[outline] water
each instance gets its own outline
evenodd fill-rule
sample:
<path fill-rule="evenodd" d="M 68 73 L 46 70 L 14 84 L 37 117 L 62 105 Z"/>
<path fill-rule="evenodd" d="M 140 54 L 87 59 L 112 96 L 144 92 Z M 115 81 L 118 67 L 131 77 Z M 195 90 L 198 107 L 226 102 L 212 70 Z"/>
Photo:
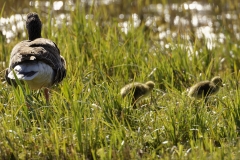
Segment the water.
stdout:
<path fill-rule="evenodd" d="M 224 33 L 229 33 L 232 40 L 237 42 L 240 38 L 239 20 L 240 14 L 240 2 L 237 0 L 219 2 L 219 0 L 209 0 L 199 1 L 173 1 L 169 2 L 153 0 L 149 0 L 145 2 L 140 3 L 136 0 L 131 2 L 126 0 L 80 0 L 80 7 L 84 8 L 87 10 L 94 4 L 94 9 L 99 10 L 104 7 L 108 12 L 108 18 L 100 18 L 98 23 L 100 24 L 109 23 L 108 19 L 113 19 L 117 20 L 119 28 L 127 35 L 129 31 L 129 28 L 134 27 L 136 28 L 145 25 L 145 31 L 148 32 L 152 41 L 156 42 L 166 48 L 170 47 L 168 43 L 169 39 L 173 40 L 180 36 L 183 39 L 185 39 L 191 43 L 195 41 L 195 39 L 205 39 L 207 43 L 207 47 L 211 50 L 218 43 L 224 43 L 226 38 Z M 76 9 L 76 1 L 71 0 L 57 1 L 21 1 L 7 0 L 4 9 L 3 15 L 0 19 L 0 32 L 6 39 L 7 44 L 17 37 L 27 37 L 25 30 L 25 18 L 27 13 L 31 11 L 37 11 L 40 15 L 41 18 L 48 18 L 50 14 L 54 15 L 55 20 L 53 25 L 60 27 L 62 22 L 67 23 L 67 25 L 71 25 L 70 13 Z M 87 14 L 85 19 L 91 19 L 95 15 Z M 0 6 L 3 6 L 4 2 L 0 1 Z M 189 50 L 191 53 L 191 45 Z"/>

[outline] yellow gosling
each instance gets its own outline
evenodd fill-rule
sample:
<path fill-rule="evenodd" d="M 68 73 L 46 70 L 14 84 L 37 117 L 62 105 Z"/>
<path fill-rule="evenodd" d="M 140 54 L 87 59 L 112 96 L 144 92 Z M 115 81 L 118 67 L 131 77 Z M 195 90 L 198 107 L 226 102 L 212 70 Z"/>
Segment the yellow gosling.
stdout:
<path fill-rule="evenodd" d="M 215 76 L 215 77 L 210 80 L 212 81 L 202 81 L 197 83 L 191 87 L 190 88 L 188 92 L 188 96 L 194 98 L 199 99 L 204 98 L 208 99 L 207 98 L 210 96 L 214 95 L 219 91 L 220 87 L 223 87 L 222 80 L 219 76 Z"/>
<path fill-rule="evenodd" d="M 131 104 L 133 105 L 133 108 L 136 108 L 136 104 L 141 100 L 148 96 L 151 92 L 153 89 L 155 85 L 156 84 L 152 81 L 149 81 L 145 83 L 134 82 L 126 85 L 121 89 L 121 92 L 120 92 L 123 98 L 127 96 L 127 95 L 131 95 L 132 96 L 132 100 Z"/>

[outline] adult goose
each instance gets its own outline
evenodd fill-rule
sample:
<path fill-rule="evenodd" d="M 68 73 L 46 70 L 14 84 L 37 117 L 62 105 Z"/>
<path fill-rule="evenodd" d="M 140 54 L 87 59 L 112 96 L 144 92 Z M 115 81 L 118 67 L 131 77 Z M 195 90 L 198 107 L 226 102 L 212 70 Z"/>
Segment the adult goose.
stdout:
<path fill-rule="evenodd" d="M 28 84 L 29 88 L 34 90 L 44 88 L 44 93 L 47 104 L 49 101 L 49 92 L 48 88 L 62 81 L 66 74 L 66 63 L 64 58 L 60 55 L 60 51 L 55 43 L 49 39 L 41 38 L 41 34 L 42 24 L 40 19 L 37 13 L 28 13 L 27 16 L 26 26 L 29 38 L 29 39 L 16 44 L 12 50 L 10 58 L 9 68 L 6 69 L 5 76 L 7 82 L 11 85 L 16 85 L 15 77 L 17 77 L 20 81 L 24 81 Z"/>
<path fill-rule="evenodd" d="M 219 76 L 216 76 L 212 78 L 211 81 L 202 81 L 197 83 L 191 87 L 190 88 L 188 91 L 188 96 L 194 98 L 198 99 L 205 98 L 206 98 L 206 101 L 209 96 L 214 95 L 219 91 L 220 87 L 223 87 L 222 80 Z"/>
<path fill-rule="evenodd" d="M 148 96 L 151 92 L 153 89 L 155 85 L 156 84 L 152 81 L 149 81 L 145 83 L 134 82 L 126 85 L 121 89 L 120 93 L 123 98 L 127 96 L 128 95 L 132 96 L 131 104 L 132 104 L 134 109 L 136 108 L 136 104 L 141 100 Z"/>

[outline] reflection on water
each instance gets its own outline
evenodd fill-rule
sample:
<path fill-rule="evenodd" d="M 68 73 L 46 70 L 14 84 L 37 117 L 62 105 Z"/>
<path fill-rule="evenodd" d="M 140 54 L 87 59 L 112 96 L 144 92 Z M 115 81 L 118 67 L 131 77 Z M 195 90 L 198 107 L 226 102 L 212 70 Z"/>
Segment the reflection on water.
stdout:
<path fill-rule="evenodd" d="M 23 19 L 23 15 L 17 14 L 16 15 L 12 15 L 8 18 L 1 18 L 0 21 L 0 27 L 2 34 L 6 37 L 7 41 L 8 42 L 16 36 L 17 36 L 17 34 L 24 30 L 25 24 L 24 20 Z M 26 33 L 25 32 L 21 33 L 24 34 L 21 36 L 25 37 L 26 35 Z"/>
<path fill-rule="evenodd" d="M 55 11 L 61 10 L 64 11 L 64 10 L 67 11 L 72 11 L 76 8 L 73 6 L 75 6 L 72 0 L 68 0 L 64 1 L 53 1 L 51 4 L 51 1 L 31 1 L 29 2 L 29 6 L 36 8 L 40 8 L 44 10 L 45 10 L 50 7 Z"/>
<path fill-rule="evenodd" d="M 30 10 L 31 7 L 38 9 L 47 11 L 48 8 L 52 8 L 54 12 L 55 11 L 74 11 L 75 7 L 73 1 L 70 0 L 66 1 L 55 1 L 51 3 L 50 1 L 30 1 L 26 7 L 30 8 L 29 9 L 25 9 L 27 13 L 9 15 L 9 17 L 1 17 L 0 20 L 0 33 L 6 37 L 6 40 L 8 44 L 13 38 L 20 36 L 25 37 L 27 36 L 25 30 L 25 22 L 26 14 L 31 11 Z M 66 24 L 68 25 L 70 21 L 69 13 L 68 15 L 66 12 L 61 13 L 61 12 L 55 16 L 55 20 L 53 25 L 57 26 L 61 26 L 64 19 L 68 20 L 67 21 Z"/>
<path fill-rule="evenodd" d="M 90 6 L 95 5 L 95 6 L 98 5 L 108 5 L 114 3 L 116 3 L 121 0 L 81 0 L 81 3 L 84 3 Z"/>
<path fill-rule="evenodd" d="M 230 2 L 223 5 L 218 5 L 218 3 L 211 3 L 192 1 L 193 2 L 188 1 L 183 3 L 173 3 L 169 4 L 153 3 L 148 4 L 139 8 L 137 2 L 126 4 L 126 0 L 82 0 L 79 2 L 81 7 L 88 7 L 94 5 L 96 10 L 101 7 L 109 7 L 109 19 L 112 18 L 118 19 L 118 26 L 123 33 L 127 34 L 132 27 L 136 28 L 144 25 L 147 30 L 151 32 L 151 39 L 157 42 L 164 47 L 168 47 L 167 39 L 173 39 L 179 36 L 184 39 L 194 42 L 194 38 L 206 39 L 208 49 L 212 49 L 215 45 L 215 42 L 224 43 L 226 38 L 222 32 L 223 29 L 229 31 L 236 40 L 240 40 L 240 34 L 239 25 L 237 21 L 240 14 L 240 4 L 237 0 L 230 4 Z M 22 11 L 17 14 L 6 15 L 6 17 L 0 17 L 0 32 L 5 36 L 8 43 L 14 38 L 18 36 L 26 37 L 25 29 L 25 22 L 24 18 L 29 11 L 36 9 L 43 11 L 40 16 L 43 17 L 47 17 L 48 10 L 51 9 L 51 13 L 54 13 L 54 25 L 61 28 L 62 22 L 66 23 L 67 25 L 71 25 L 70 12 L 76 10 L 76 2 L 72 0 L 67 0 L 63 1 L 35 1 L 25 2 Z M 92 19 L 94 15 L 90 14 L 86 15 L 86 19 Z M 110 23 L 112 22 L 103 22 L 99 20 L 98 24 Z M 12 3 L 10 7 L 15 7 Z"/>
<path fill-rule="evenodd" d="M 131 21 L 125 20 L 127 21 L 119 22 L 118 26 L 122 29 L 120 30 L 125 33 L 126 34 L 127 34 L 129 30 L 132 26 L 135 27 L 135 28 L 140 26 L 141 20 L 139 18 L 138 14 L 135 13 L 131 15 Z M 119 17 L 120 19 L 124 19 L 125 15 L 124 17 L 124 14 L 120 14 Z"/>

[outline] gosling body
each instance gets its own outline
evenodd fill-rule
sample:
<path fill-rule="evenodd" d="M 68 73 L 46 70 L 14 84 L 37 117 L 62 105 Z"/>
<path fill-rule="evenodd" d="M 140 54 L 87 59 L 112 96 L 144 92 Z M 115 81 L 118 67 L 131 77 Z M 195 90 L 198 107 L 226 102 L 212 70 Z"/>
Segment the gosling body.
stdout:
<path fill-rule="evenodd" d="M 143 99 L 149 95 L 153 89 L 155 85 L 156 84 L 152 81 L 149 81 L 145 83 L 134 82 L 126 85 L 121 89 L 120 93 L 123 98 L 127 96 L 128 95 L 132 96 L 132 100 L 131 103 L 133 106 L 133 108 L 136 108 L 136 104 Z"/>
<path fill-rule="evenodd" d="M 211 81 L 202 81 L 198 83 L 197 83 L 191 87 L 190 88 L 188 92 L 188 96 L 191 97 L 198 99 L 210 97 L 209 96 L 215 95 L 220 89 L 220 87 L 223 87 L 222 80 L 219 76 L 217 76 L 213 78 L 212 77 Z"/>

